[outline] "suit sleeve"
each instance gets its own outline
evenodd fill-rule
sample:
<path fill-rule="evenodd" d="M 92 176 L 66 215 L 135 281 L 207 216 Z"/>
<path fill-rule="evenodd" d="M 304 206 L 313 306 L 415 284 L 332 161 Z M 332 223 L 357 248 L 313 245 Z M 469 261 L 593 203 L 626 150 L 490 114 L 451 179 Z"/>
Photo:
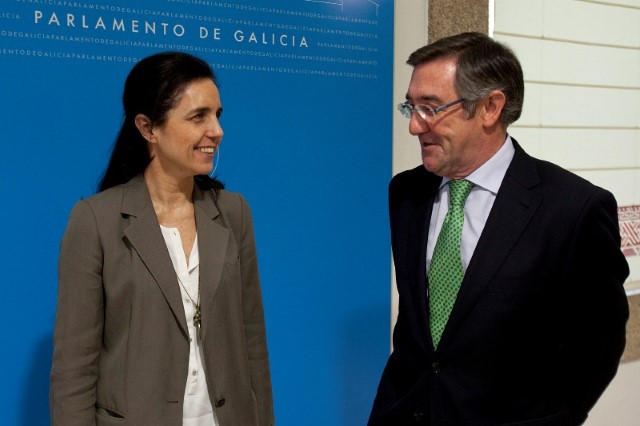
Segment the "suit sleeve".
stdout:
<path fill-rule="evenodd" d="M 566 277 L 570 282 L 565 322 L 566 327 L 563 331 L 566 344 L 561 362 L 564 372 L 565 396 L 575 424 L 581 424 L 615 375 L 625 346 L 625 327 L 629 314 L 627 298 L 623 286 L 624 281 L 629 273 L 628 265 L 620 249 L 620 237 L 615 199 L 609 192 L 599 189 L 585 205 L 576 227 Z"/>
<path fill-rule="evenodd" d="M 66 231 L 61 242 L 58 270 L 58 298 L 53 341 L 54 345 L 51 374 L 50 394 L 51 425 L 78 426 L 95 425 L 96 387 L 103 326 L 103 303 L 102 270 L 103 256 L 95 218 L 89 205 L 83 201 L 79 201 L 71 212 Z"/>
<path fill-rule="evenodd" d="M 257 401 L 260 426 L 269 426 L 274 424 L 272 390 L 266 336 L 266 330 L 260 284 L 255 240 L 251 213 L 247 202 L 240 196 L 242 215 L 240 246 L 240 259 L 241 263 L 243 296 L 242 301 L 244 324 L 250 372 L 251 383 Z"/>

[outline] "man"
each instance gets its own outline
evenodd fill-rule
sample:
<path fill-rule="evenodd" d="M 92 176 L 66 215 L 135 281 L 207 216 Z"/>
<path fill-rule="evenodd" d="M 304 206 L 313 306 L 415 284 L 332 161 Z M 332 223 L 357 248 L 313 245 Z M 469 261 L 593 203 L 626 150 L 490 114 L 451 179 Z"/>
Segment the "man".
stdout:
<path fill-rule="evenodd" d="M 525 91 L 520 63 L 510 49 L 479 33 L 465 33 L 442 39 L 411 54 L 407 63 L 414 67 L 405 102 L 398 107 L 410 120 L 408 129 L 421 143 L 423 165 L 395 176 L 390 185 L 389 196 L 392 243 L 399 296 L 399 312 L 394 332 L 394 350 L 385 366 L 368 425 L 578 425 L 584 423 L 588 413 L 615 374 L 624 348 L 628 306 L 623 284 L 630 271 L 621 251 L 615 198 L 610 193 L 553 164 L 529 157 L 506 130 L 520 115 Z"/>

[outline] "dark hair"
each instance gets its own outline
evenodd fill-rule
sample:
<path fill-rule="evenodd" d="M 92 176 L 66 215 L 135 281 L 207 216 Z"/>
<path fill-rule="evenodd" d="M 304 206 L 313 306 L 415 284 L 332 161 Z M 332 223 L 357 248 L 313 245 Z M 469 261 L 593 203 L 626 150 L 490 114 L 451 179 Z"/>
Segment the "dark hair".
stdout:
<path fill-rule="evenodd" d="M 414 66 L 439 59 L 452 58 L 457 60 L 455 88 L 459 95 L 465 99 L 464 105 L 467 112 L 470 117 L 475 114 L 477 102 L 494 90 L 501 90 L 507 98 L 501 114 L 501 121 L 505 127 L 516 121 L 520 117 L 524 98 L 524 82 L 522 68 L 516 56 L 510 48 L 498 42 L 483 34 L 475 32 L 467 32 L 440 39 L 413 52 L 407 60 L 407 64 Z"/>
<path fill-rule="evenodd" d="M 123 123 L 116 139 L 108 166 L 98 186 L 99 192 L 126 182 L 143 172 L 151 161 L 146 142 L 135 124 L 135 117 L 139 114 L 145 114 L 154 125 L 162 125 L 166 119 L 167 113 L 175 106 L 187 85 L 195 80 L 210 79 L 217 85 L 216 77 L 211 68 L 206 62 L 194 56 L 179 52 L 163 52 L 144 58 L 133 67 L 126 80 L 122 99 L 124 111 Z M 223 183 L 206 175 L 200 175 L 195 178 L 199 186 L 217 191 L 223 188 Z"/>

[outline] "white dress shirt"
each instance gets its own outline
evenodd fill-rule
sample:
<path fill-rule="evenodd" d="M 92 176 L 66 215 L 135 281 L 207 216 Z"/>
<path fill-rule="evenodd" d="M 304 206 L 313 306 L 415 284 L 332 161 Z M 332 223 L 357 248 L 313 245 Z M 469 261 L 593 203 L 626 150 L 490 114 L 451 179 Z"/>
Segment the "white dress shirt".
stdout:
<path fill-rule="evenodd" d="M 465 178 L 474 184 L 464 206 L 464 220 L 461 241 L 461 254 L 463 270 L 466 271 L 481 234 L 483 230 L 502 181 L 513 158 L 515 151 L 511 138 L 507 136 L 506 141 L 496 154 L 475 171 Z M 448 183 L 450 179 L 445 177 L 442 181 L 434 203 L 429 228 L 426 261 L 428 272 L 430 265 L 434 248 L 446 214 L 449 208 L 449 187 Z"/>
<path fill-rule="evenodd" d="M 202 362 L 203 354 L 197 335 L 197 331 L 193 321 L 196 310 L 194 303 L 199 303 L 199 256 L 198 245 L 196 236 L 188 262 L 185 257 L 180 234 L 178 229 L 160 226 L 175 270 L 180 282 L 176 278 L 176 284 L 180 289 L 187 322 L 190 341 L 190 351 L 183 409 L 183 426 L 218 426 L 218 422 L 211 405 Z"/>

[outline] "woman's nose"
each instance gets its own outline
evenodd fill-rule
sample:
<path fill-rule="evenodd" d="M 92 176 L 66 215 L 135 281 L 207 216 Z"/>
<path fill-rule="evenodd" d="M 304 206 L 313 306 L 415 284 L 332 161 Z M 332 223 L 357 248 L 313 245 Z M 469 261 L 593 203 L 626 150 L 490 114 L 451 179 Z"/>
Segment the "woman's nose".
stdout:
<path fill-rule="evenodd" d="M 211 136 L 211 137 L 220 138 L 223 136 L 224 132 L 222 128 L 218 118 L 213 118 L 210 123 L 208 129 L 208 131 Z"/>

